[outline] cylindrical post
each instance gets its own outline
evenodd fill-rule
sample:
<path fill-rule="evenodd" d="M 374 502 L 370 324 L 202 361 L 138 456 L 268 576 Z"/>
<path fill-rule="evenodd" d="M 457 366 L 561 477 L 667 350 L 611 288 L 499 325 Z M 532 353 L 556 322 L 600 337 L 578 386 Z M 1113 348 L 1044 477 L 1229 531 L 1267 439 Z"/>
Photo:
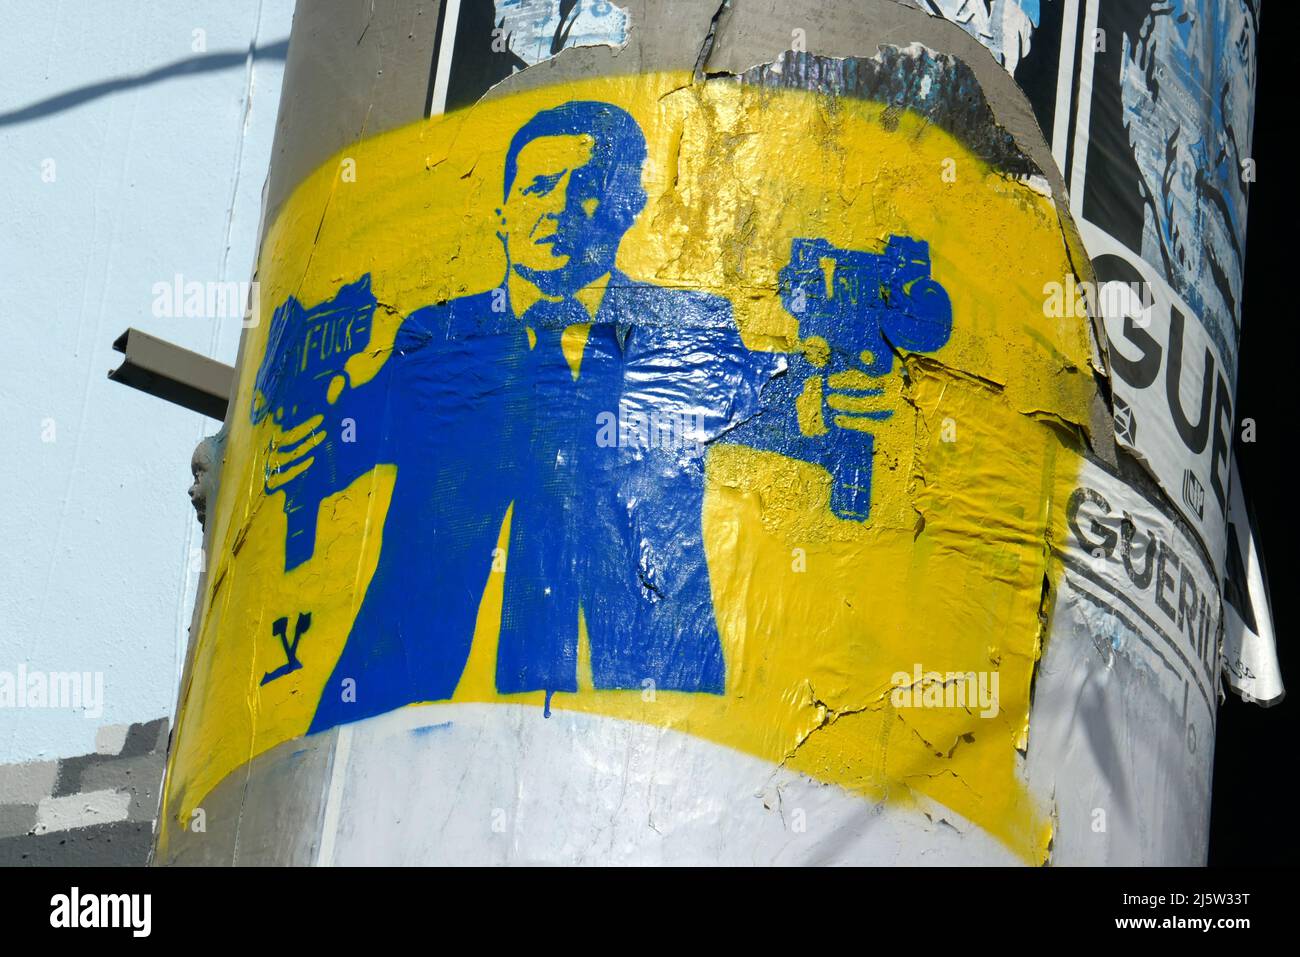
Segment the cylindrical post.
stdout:
<path fill-rule="evenodd" d="M 167 863 L 1202 863 L 1207 847 L 1213 740 L 1225 642 L 1223 590 L 1257 17 L 1252 0 L 1153 3 L 1136 1 L 679 0 L 300 4 L 291 39 L 257 275 L 261 322 L 245 333 L 216 501 L 208 506 L 209 553 L 169 768 L 156 860 Z M 1246 649 L 1264 675 L 1268 648 Z"/>

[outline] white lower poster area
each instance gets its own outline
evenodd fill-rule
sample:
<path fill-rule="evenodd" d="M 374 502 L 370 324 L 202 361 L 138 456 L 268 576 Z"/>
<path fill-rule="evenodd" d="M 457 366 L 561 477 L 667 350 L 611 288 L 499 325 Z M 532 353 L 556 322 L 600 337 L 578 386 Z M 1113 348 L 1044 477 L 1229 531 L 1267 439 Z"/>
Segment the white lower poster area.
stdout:
<path fill-rule="evenodd" d="M 338 866 L 409 865 L 546 865 L 561 860 L 577 865 L 858 865 L 1013 866 L 1023 863 L 995 838 L 953 810 L 917 794 L 907 807 L 876 800 L 683 732 L 610 717 L 557 710 L 545 721 L 532 706 L 491 704 L 436 704 L 402 709 L 338 729 L 315 864 Z"/>
<path fill-rule="evenodd" d="M 1027 756 L 1031 789 L 1056 807 L 1052 862 L 1076 865 L 1202 865 L 1207 844 L 1219 666 L 1220 600 L 1215 577 L 1199 545 L 1179 522 L 1124 481 L 1088 461 L 1069 504 L 1067 540 L 1056 546 L 1066 569 L 1055 602 L 1050 633 L 1036 677 Z"/>

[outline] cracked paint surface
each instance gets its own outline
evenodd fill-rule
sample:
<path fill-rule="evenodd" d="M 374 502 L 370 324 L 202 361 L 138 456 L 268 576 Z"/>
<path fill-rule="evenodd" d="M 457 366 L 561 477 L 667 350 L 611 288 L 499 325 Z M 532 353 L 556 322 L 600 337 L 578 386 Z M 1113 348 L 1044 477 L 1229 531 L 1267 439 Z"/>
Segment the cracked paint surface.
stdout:
<path fill-rule="evenodd" d="M 369 273 L 375 304 L 366 349 L 346 363 L 349 388 L 372 383 L 394 359 L 404 318 L 429 305 L 499 289 L 507 266 L 492 227 L 510 135 L 537 112 L 574 100 L 614 103 L 634 117 L 647 139 L 646 204 L 619 248 L 617 270 L 638 282 L 725 299 L 747 350 L 813 361 L 827 344 L 808 341 L 782 299 L 780 274 L 798 237 L 821 237 L 840 249 L 880 253 L 891 236 L 921 237 L 928 245 L 931 274 L 951 298 L 952 336 L 934 355 L 898 352 L 879 399 L 894 414 L 876 423 L 870 520 L 847 521 L 831 511 L 831 474 L 806 460 L 739 444 L 711 443 L 706 454 L 701 523 L 713 609 L 727 669 L 722 693 L 597 689 L 579 638 L 576 690 L 503 694 L 496 670 L 513 520 L 508 511 L 495 542 L 504 560 L 471 600 L 477 616 L 471 649 L 450 702 L 523 705 L 541 722 L 545 712 L 599 715 L 686 734 L 895 807 L 948 807 L 1028 863 L 1045 861 L 1052 836 L 1051 810 L 1031 796 L 1022 771 L 1033 682 L 1056 565 L 1050 532 L 1077 475 L 1095 393 L 1088 318 L 1045 315 L 1042 290 L 1074 271 L 1057 209 L 1020 167 L 998 166 L 998 135 L 973 144 L 915 107 L 753 77 L 701 80 L 687 72 L 580 81 L 519 93 L 387 133 L 348 147 L 356 178 L 341 177 L 343 153 L 303 181 L 270 227 L 260 261 L 263 316 L 293 297 L 308 306 L 328 302 L 346 285 Z M 274 424 L 253 424 L 251 383 L 268 346 L 269 323 L 250 332 L 218 499 L 211 511 L 214 565 L 172 758 L 160 849 L 216 785 L 271 748 L 307 733 L 380 560 L 388 511 L 401 467 L 381 463 L 321 502 L 312 557 L 285 572 L 286 519 L 281 494 L 263 489 Z M 982 718 L 974 708 L 895 707 L 894 674 L 998 672 L 1000 696 L 996 715 Z M 262 682 L 287 661 L 273 624 L 309 610 L 312 622 L 295 651 L 302 667 Z M 798 411 L 803 434 L 836 428 L 815 400 Z M 859 388 L 862 377 L 848 370 L 816 386 L 826 390 Z"/>

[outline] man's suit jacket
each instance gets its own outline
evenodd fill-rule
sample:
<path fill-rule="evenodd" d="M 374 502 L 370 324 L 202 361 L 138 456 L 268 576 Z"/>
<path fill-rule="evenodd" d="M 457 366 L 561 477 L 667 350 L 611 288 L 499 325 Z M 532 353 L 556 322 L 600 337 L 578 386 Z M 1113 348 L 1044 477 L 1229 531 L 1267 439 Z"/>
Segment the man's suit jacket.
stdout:
<path fill-rule="evenodd" d="M 493 312 L 491 292 L 424 308 L 407 317 L 380 375 L 340 398 L 340 412 L 355 419 L 358 441 L 341 453 L 397 465 L 397 478 L 384 526 L 379 563 L 313 722 L 313 732 L 412 703 L 450 699 L 463 672 L 503 518 L 512 510 L 495 678 L 499 693 L 577 690 L 579 613 L 586 625 L 594 687 L 722 693 L 725 673 L 703 544 L 704 447 L 759 413 L 762 387 L 785 366 L 783 358 L 744 347 L 725 298 L 631 281 L 615 272 L 590 328 L 576 379 L 560 348 L 561 329 L 534 329 L 535 342 L 513 311 Z M 691 424 L 696 434 L 664 443 L 640 433 L 598 442 L 601 421 L 633 419 L 634 413 Z M 343 701 L 340 688 L 347 677 L 356 680 L 356 701 Z"/>

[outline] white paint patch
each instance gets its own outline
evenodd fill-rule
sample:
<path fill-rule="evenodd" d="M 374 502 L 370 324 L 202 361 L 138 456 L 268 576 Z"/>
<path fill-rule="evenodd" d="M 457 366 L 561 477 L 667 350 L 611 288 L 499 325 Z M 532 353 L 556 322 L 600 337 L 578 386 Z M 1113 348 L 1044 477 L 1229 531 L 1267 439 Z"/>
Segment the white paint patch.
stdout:
<path fill-rule="evenodd" d="M 321 836 L 330 861 L 339 865 L 510 864 L 676 865 L 955 864 L 1006 865 L 1020 863 L 1000 843 L 952 811 L 922 797 L 914 809 L 881 804 L 729 748 L 669 729 L 606 717 L 556 711 L 547 719 L 537 707 L 495 704 L 440 704 L 406 708 L 352 725 L 346 763 L 336 757 L 330 791 L 329 833 Z"/>
<path fill-rule="evenodd" d="M 1038 194 L 1050 200 L 1053 196 L 1051 186 L 1046 177 L 1039 174 L 1034 174 L 1018 178 L 1018 181 Z"/>
<path fill-rule="evenodd" d="M 331 768 L 318 855 L 316 861 L 316 866 L 332 866 L 334 862 L 335 838 L 337 832 L 342 803 L 342 794 L 350 757 L 350 750 L 353 725 L 342 725 L 337 729 L 332 756 Z"/>
<path fill-rule="evenodd" d="M 116 755 L 120 754 L 125 744 L 130 726 L 124 724 L 103 726 L 97 729 L 95 741 L 95 753 L 102 755 Z"/>
<path fill-rule="evenodd" d="M 127 820 L 131 798 L 130 793 L 113 790 L 104 790 L 43 799 L 38 806 L 35 834 L 49 833 Z"/>

